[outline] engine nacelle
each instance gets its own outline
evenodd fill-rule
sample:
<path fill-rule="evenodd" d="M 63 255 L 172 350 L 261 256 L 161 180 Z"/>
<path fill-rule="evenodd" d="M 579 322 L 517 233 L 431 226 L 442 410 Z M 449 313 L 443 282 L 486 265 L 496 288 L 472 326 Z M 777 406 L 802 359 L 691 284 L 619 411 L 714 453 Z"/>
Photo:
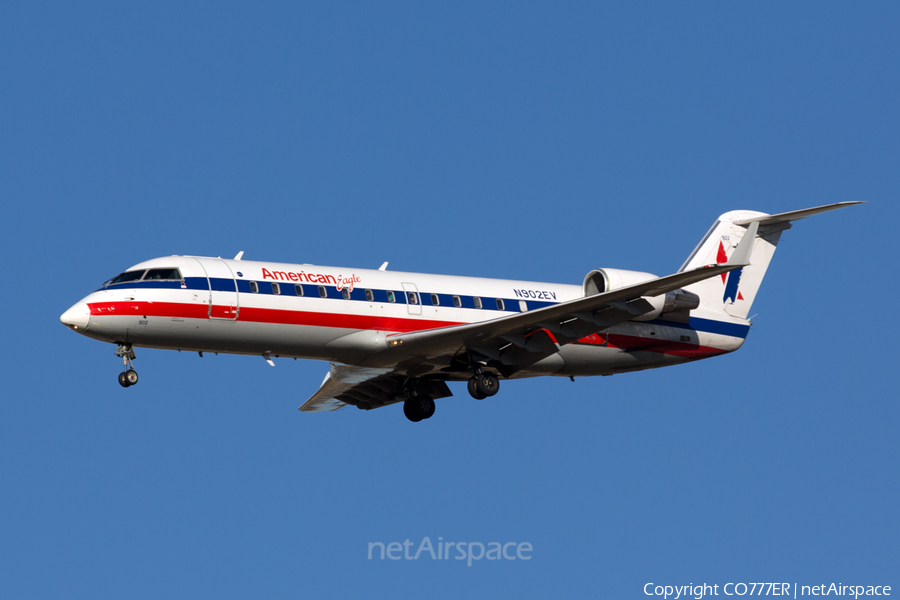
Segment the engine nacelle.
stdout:
<path fill-rule="evenodd" d="M 584 278 L 583 289 L 585 297 L 621 288 L 657 278 L 657 276 L 651 273 L 631 271 L 618 269 L 594 269 Z"/>
<path fill-rule="evenodd" d="M 665 301 L 663 313 L 667 313 L 679 311 L 690 311 L 699 307 L 700 303 L 700 298 L 697 294 L 680 289 L 665 294 Z"/>
<path fill-rule="evenodd" d="M 658 277 L 650 273 L 623 270 L 619 269 L 595 269 L 586 276 L 583 283 L 583 293 L 585 297 L 591 296 L 651 280 Z M 700 299 L 696 294 L 679 289 L 665 294 L 653 297 L 642 297 L 653 307 L 651 311 L 631 318 L 636 321 L 647 321 L 655 319 L 663 314 L 679 311 L 689 311 L 699 307 Z"/>

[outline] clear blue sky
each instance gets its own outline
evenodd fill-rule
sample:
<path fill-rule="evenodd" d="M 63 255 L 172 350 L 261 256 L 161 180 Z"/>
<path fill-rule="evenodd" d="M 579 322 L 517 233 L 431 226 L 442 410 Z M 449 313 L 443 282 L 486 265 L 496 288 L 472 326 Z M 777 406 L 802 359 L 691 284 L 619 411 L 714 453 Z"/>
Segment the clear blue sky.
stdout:
<path fill-rule="evenodd" d="M 896 3 L 641 3 L 625 7 L 599 4 L 437 3 L 53 3 L 8 1 L 0 7 L 0 227 L 6 271 L 0 416 L 0 596 L 6 598 L 641 597 L 644 583 L 761 582 L 900 584 L 898 350 L 897 234 L 900 181 L 900 11 Z M 399 408 L 303 415 L 295 409 L 319 386 L 327 364 L 289 361 L 138 350 L 139 386 L 123 391 L 112 347 L 74 334 L 59 324 L 58 315 L 105 279 L 144 259 L 171 254 L 195 254 L 364 267 L 390 261 L 392 269 L 577 283 L 593 268 L 606 266 L 673 273 L 719 214 L 735 208 L 779 212 L 848 199 L 871 203 L 798 223 L 784 238 L 754 307 L 755 325 L 739 353 L 683 366 L 605 378 L 511 382 L 493 399 L 477 403 L 457 384 L 429 422 L 410 424 Z M 367 544 L 425 538 L 459 541 L 532 543 L 531 561 L 368 561 Z"/>

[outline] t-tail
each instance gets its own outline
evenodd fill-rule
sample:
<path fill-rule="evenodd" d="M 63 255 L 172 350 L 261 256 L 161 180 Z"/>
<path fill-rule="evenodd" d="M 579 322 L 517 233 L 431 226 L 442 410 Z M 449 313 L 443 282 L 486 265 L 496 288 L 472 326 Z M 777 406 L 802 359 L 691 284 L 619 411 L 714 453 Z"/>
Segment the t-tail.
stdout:
<path fill-rule="evenodd" d="M 731 211 L 721 215 L 682 266 L 679 272 L 708 265 L 726 263 L 740 245 L 748 241 L 753 244 L 748 265 L 691 285 L 684 289 L 698 295 L 705 310 L 725 313 L 733 317 L 746 319 L 783 232 L 791 228 L 792 222 L 820 213 L 862 203 L 858 202 L 842 202 L 818 207 L 772 215 L 754 211 L 742 210 Z M 744 240 L 753 222 L 759 223 L 754 241 Z"/>

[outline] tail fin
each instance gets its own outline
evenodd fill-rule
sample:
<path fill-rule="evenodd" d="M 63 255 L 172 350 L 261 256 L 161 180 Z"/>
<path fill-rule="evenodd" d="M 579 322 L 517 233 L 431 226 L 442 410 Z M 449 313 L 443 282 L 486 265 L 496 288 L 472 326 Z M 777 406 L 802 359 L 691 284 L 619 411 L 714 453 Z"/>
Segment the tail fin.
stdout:
<path fill-rule="evenodd" d="M 791 227 L 791 222 L 816 214 L 855 204 L 861 202 L 844 202 L 802 210 L 772 215 L 754 211 L 738 210 L 722 214 L 682 266 L 678 272 L 711 264 L 726 262 L 744 238 L 750 224 L 756 222 L 760 225 L 754 240 L 746 240 L 753 245 L 748 266 L 690 285 L 684 289 L 699 295 L 704 309 L 723 312 L 733 317 L 746 318 L 783 232 Z"/>

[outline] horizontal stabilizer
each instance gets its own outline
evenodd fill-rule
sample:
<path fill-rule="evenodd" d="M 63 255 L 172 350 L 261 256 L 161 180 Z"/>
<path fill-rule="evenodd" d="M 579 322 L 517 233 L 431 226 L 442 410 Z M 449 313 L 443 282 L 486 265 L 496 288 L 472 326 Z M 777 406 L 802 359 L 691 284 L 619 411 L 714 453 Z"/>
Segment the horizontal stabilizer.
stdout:
<path fill-rule="evenodd" d="M 782 213 L 771 215 L 765 215 L 747 219 L 734 221 L 735 225 L 746 226 L 753 222 L 757 222 L 761 225 L 769 225 L 799 220 L 805 218 L 821 213 L 845 207 L 865 203 L 862 201 L 849 201 L 825 205 L 817 207 Z"/>

